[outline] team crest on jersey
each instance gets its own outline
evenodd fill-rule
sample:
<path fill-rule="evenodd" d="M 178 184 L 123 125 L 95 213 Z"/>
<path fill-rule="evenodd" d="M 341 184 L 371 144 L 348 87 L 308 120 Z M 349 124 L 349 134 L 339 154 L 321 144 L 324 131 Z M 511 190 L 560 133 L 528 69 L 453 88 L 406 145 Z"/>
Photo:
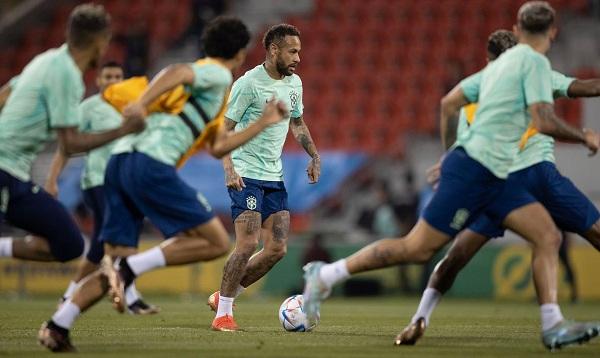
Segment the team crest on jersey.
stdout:
<path fill-rule="evenodd" d="M 250 210 L 255 210 L 257 206 L 257 201 L 256 197 L 252 196 L 248 196 L 246 199 L 247 208 Z"/>
<path fill-rule="evenodd" d="M 295 108 L 298 102 L 299 96 L 299 94 L 295 91 L 291 91 L 289 95 L 290 97 L 290 101 L 292 109 L 293 108 Z"/>

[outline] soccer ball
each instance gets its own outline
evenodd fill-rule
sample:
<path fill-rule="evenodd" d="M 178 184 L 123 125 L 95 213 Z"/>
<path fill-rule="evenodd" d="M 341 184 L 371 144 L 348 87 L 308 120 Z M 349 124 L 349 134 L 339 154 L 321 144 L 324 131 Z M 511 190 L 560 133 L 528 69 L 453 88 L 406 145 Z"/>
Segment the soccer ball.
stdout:
<path fill-rule="evenodd" d="M 284 329 L 291 332 L 308 332 L 315 328 L 318 323 L 318 321 L 311 326 L 308 325 L 307 318 L 303 308 L 303 295 L 294 295 L 284 300 L 279 309 L 279 319 Z"/>

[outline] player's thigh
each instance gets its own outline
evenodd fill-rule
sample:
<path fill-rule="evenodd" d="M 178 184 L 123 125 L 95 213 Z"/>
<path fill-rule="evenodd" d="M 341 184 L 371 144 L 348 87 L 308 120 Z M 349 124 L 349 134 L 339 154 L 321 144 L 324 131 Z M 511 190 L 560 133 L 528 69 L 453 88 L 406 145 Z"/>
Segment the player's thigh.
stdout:
<path fill-rule="evenodd" d="M 178 236 L 187 238 L 194 239 L 200 238 L 205 239 L 212 243 L 217 245 L 228 244 L 229 242 L 229 235 L 223 224 L 219 218 L 213 216 L 213 218 L 204 223 L 199 225 L 195 227 L 184 231 Z"/>
<path fill-rule="evenodd" d="M 560 234 L 548 211 L 539 203 L 536 202 L 517 209 L 510 213 L 506 218 L 504 222 L 504 226 L 521 236 L 531 243 L 538 245 L 551 245 L 556 246 L 557 251 L 560 243 Z"/>
<path fill-rule="evenodd" d="M 6 219 L 13 225 L 27 231 L 48 241 L 52 255 L 59 261 L 68 261 L 81 255 L 84 248 L 83 238 L 78 228 L 66 208 L 54 198 L 36 185 L 29 183 L 22 183 L 18 189 L 13 191 L 13 196 L 9 201 Z"/>
<path fill-rule="evenodd" d="M 417 262 L 424 262 L 428 260 L 440 249 L 449 242 L 452 237 L 446 233 L 437 229 L 431 225 L 425 220 L 421 218 L 409 233 L 408 235 L 401 240 L 398 240 L 398 243 L 402 242 L 402 246 L 398 245 L 399 249 L 406 250 L 406 254 L 410 255 Z"/>
<path fill-rule="evenodd" d="M 236 243 L 247 242 L 257 242 L 261 235 L 261 229 L 263 217 L 262 212 L 263 206 L 264 192 L 261 185 L 261 181 L 247 178 L 243 178 L 246 187 L 240 191 L 229 189 L 228 191 L 231 201 L 231 211 L 235 229 L 236 237 Z"/>
<path fill-rule="evenodd" d="M 262 228 L 262 235 L 261 237 L 266 248 L 282 246 L 286 245 L 289 234 L 290 224 L 290 212 L 286 210 L 271 214 L 263 223 Z"/>

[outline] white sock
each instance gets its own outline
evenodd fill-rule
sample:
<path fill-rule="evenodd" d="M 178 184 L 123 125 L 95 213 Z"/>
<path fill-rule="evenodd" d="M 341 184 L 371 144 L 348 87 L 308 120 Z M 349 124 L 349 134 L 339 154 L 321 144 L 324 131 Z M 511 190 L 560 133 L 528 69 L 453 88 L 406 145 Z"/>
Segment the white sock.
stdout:
<path fill-rule="evenodd" d="M 219 299 L 219 303 L 216 318 L 218 318 L 226 315 L 233 316 L 232 307 L 233 306 L 234 298 L 232 297 L 228 297 L 220 296 Z"/>
<path fill-rule="evenodd" d="M 13 238 L 11 237 L 1 237 L 0 240 L 0 257 L 12 257 L 12 246 Z"/>
<path fill-rule="evenodd" d="M 163 253 L 159 246 L 150 249 L 144 252 L 140 253 L 127 257 L 127 261 L 131 269 L 137 277 L 138 276 L 145 272 L 150 271 L 157 268 L 166 266 L 166 261 Z"/>
<path fill-rule="evenodd" d="M 67 289 L 63 295 L 64 300 L 65 299 L 69 299 L 72 296 L 75 291 L 79 286 L 79 284 L 74 281 L 70 281 L 70 282 Z"/>
<path fill-rule="evenodd" d="M 540 307 L 542 327 L 542 330 L 545 331 L 553 327 L 558 323 L 564 319 L 559 306 L 560 305 L 553 303 L 549 304 L 542 304 Z"/>
<path fill-rule="evenodd" d="M 237 287 L 234 297 L 236 298 L 243 293 L 246 289 L 246 288 L 241 285 L 238 285 L 238 289 Z"/>
<path fill-rule="evenodd" d="M 347 269 L 346 262 L 344 258 L 333 263 L 324 265 L 321 268 L 319 275 L 320 279 L 330 288 L 337 283 L 350 277 L 350 275 Z"/>
<path fill-rule="evenodd" d="M 140 295 L 135 286 L 135 282 L 134 282 L 130 285 L 129 285 L 125 291 L 125 299 L 127 306 L 128 306 L 132 304 L 139 299 L 140 299 Z"/>
<path fill-rule="evenodd" d="M 67 329 L 71 329 L 74 322 L 80 313 L 80 308 L 68 299 L 61 307 L 52 317 L 52 321 L 57 325 L 63 328 Z"/>
<path fill-rule="evenodd" d="M 420 317 L 424 317 L 426 326 L 429 326 L 430 317 L 433 311 L 439 302 L 442 296 L 440 292 L 433 288 L 427 288 L 423 293 L 417 310 L 411 321 L 414 324 Z"/>

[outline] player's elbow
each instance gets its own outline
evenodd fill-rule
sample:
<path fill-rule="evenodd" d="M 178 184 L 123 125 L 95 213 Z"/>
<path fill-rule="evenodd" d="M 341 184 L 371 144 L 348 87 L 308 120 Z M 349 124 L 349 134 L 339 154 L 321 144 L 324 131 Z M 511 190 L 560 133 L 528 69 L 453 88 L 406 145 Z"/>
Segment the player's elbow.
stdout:
<path fill-rule="evenodd" d="M 216 142 L 218 143 L 213 143 L 213 145 L 209 146 L 207 150 L 211 156 L 212 156 L 217 159 L 221 159 L 231 152 L 225 148 L 220 142 Z"/>

